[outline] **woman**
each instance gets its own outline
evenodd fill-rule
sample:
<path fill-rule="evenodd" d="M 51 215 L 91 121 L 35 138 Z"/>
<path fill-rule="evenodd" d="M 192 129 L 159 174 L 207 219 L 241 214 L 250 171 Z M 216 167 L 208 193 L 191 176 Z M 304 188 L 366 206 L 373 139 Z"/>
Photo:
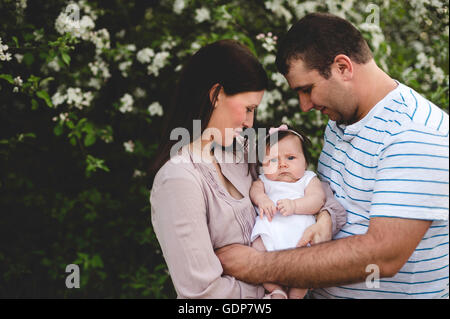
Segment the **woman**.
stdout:
<path fill-rule="evenodd" d="M 256 215 L 249 197 L 249 191 L 252 180 L 246 160 L 245 143 L 240 142 L 239 134 L 243 129 L 252 127 L 256 108 L 262 98 L 268 82 L 264 69 L 251 52 L 236 41 L 222 40 L 204 47 L 191 57 L 183 71 L 175 93 L 171 111 L 164 129 L 163 141 L 169 141 L 160 147 L 153 169 L 156 173 L 151 193 L 152 224 L 162 249 L 178 298 L 261 298 L 264 294 L 264 288 L 239 281 L 233 277 L 222 275 L 222 267 L 213 250 L 234 243 L 249 245 L 251 232 Z M 189 133 L 189 139 L 184 137 L 184 144 L 171 140 L 171 134 L 178 127 Z M 317 221 L 315 231 L 331 228 L 331 218 L 326 213 Z M 216 160 L 227 154 L 232 156 L 233 161 L 225 163 Z M 194 120 L 201 119 L 200 130 L 196 130 Z M 328 230 L 327 237 L 332 237 Z"/>

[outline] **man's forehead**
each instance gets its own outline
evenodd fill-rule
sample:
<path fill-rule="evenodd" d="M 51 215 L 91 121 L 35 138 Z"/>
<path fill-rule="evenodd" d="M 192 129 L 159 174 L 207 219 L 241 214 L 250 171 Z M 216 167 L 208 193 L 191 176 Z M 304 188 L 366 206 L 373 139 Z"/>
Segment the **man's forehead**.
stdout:
<path fill-rule="evenodd" d="M 289 84 L 293 89 L 299 86 L 306 86 L 311 85 L 315 74 L 314 70 L 310 70 L 306 65 L 302 59 L 298 58 L 290 61 L 289 67 L 289 71 L 286 76 L 286 78 Z"/>

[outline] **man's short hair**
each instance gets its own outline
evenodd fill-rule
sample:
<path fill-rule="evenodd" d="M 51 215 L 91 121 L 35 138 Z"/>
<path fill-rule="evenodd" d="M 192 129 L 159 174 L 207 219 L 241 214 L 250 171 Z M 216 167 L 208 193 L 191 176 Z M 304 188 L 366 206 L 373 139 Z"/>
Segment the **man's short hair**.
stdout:
<path fill-rule="evenodd" d="M 280 43 L 277 53 L 276 64 L 280 73 L 285 75 L 289 73 L 290 66 L 291 62 L 297 59 L 301 59 L 310 70 L 316 69 L 321 75 L 327 79 L 331 76 L 331 71 L 330 67 L 333 62 L 335 57 L 340 54 L 345 54 L 358 64 L 365 64 L 373 58 L 372 53 L 367 43 L 360 32 L 349 22 L 341 18 L 331 14 L 323 13 L 313 13 L 305 16 L 292 26 Z"/>

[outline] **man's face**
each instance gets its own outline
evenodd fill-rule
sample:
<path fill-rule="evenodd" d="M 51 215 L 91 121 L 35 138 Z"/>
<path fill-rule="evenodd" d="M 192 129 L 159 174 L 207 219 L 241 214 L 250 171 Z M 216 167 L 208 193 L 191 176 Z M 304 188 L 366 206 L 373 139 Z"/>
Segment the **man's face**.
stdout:
<path fill-rule="evenodd" d="M 327 79 L 322 76 L 317 70 L 312 70 L 307 68 L 302 59 L 296 59 L 291 62 L 290 66 L 289 73 L 285 76 L 290 86 L 298 95 L 301 110 L 307 112 L 313 109 L 319 110 L 323 114 L 327 115 L 331 120 L 335 121 L 339 124 L 344 124 L 348 125 L 358 121 L 357 114 L 358 105 L 352 92 L 351 87 L 348 82 L 344 81 L 340 75 L 337 65 L 332 64 L 331 69 L 331 76 Z"/>

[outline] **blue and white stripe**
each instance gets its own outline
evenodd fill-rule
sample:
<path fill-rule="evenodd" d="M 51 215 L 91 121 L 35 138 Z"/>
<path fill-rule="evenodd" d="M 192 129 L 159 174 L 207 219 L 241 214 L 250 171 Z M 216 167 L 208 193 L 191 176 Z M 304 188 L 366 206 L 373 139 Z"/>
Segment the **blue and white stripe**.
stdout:
<path fill-rule="evenodd" d="M 412 255 L 403 267 L 393 278 L 381 278 L 379 288 L 368 288 L 365 283 L 314 290 L 314 295 L 318 298 L 448 298 L 449 268 L 449 117 L 445 112 L 407 86 L 401 84 L 391 92 L 381 101 L 360 121 L 349 126 L 338 125 L 330 120 L 326 129 L 323 149 L 319 159 L 318 170 L 320 178 L 329 182 L 337 198 L 348 212 L 348 222 L 334 238 L 342 238 L 367 232 L 371 217 L 384 217 L 433 220 L 431 226 Z"/>

